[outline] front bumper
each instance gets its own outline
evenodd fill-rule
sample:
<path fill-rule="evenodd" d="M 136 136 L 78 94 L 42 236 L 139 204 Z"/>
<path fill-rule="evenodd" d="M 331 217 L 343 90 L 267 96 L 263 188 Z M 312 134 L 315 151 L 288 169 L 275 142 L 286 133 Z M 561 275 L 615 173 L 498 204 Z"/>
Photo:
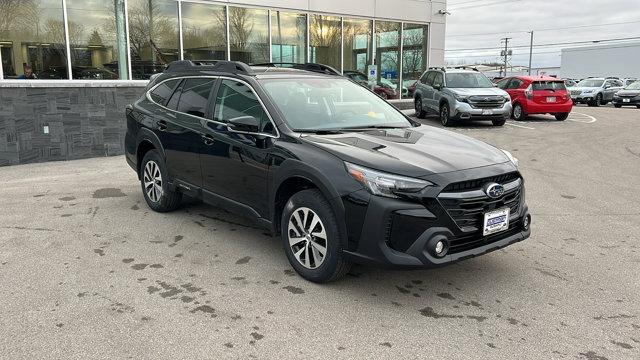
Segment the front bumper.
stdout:
<path fill-rule="evenodd" d="M 511 116 L 512 107 L 510 102 L 504 103 L 501 107 L 485 108 L 473 107 L 471 104 L 460 101 L 456 101 L 455 106 L 452 106 L 451 117 L 456 120 L 496 120 L 507 119 Z"/>
<path fill-rule="evenodd" d="M 613 102 L 613 104 L 617 105 L 628 106 L 639 106 L 640 104 L 640 96 L 638 97 L 630 98 L 614 97 Z M 627 100 L 629 101 L 624 101 Z"/>
<path fill-rule="evenodd" d="M 571 95 L 572 101 L 575 103 L 580 103 L 584 104 L 585 103 L 589 103 L 595 101 L 596 97 L 597 97 L 597 93 L 588 93 L 590 94 Z"/>
<path fill-rule="evenodd" d="M 357 246 L 352 247 L 346 253 L 352 261 L 361 264 L 387 268 L 431 268 L 443 266 L 459 261 L 491 252 L 528 238 L 531 233 L 530 227 L 524 228 L 523 221 L 529 214 L 524 198 L 524 188 L 522 184 L 522 194 L 518 204 L 518 211 L 511 214 L 509 228 L 502 232 L 487 236 L 482 236 L 482 230 L 472 231 L 462 229 L 441 203 L 437 197 L 424 198 L 419 202 L 371 196 L 363 189 L 350 197 L 359 198 L 361 202 L 368 198 L 368 204 Z M 432 250 L 434 243 L 443 238 L 448 245 L 448 253 L 442 257 L 436 257 Z"/>

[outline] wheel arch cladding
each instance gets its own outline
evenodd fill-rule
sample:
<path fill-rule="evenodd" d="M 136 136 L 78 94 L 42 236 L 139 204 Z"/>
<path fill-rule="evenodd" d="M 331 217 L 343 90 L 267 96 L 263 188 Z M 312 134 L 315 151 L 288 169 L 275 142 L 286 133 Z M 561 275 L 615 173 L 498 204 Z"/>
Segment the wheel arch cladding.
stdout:
<path fill-rule="evenodd" d="M 140 174 L 141 164 L 144 157 L 147 152 L 154 149 L 159 151 L 162 158 L 165 159 L 165 153 L 160 141 L 157 137 L 152 131 L 145 129 L 141 129 L 138 135 L 136 152 L 137 168 L 137 172 L 139 176 Z"/>

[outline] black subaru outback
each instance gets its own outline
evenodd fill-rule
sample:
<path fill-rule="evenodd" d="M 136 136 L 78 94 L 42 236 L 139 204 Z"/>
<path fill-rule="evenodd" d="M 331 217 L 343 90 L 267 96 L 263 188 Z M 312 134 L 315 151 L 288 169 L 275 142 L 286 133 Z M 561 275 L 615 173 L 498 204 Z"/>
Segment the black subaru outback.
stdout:
<path fill-rule="evenodd" d="M 243 63 L 223 61 L 208 64 L 181 61 L 170 64 L 165 72 L 151 81 L 144 95 L 127 109 L 126 160 L 139 176 L 146 203 L 155 211 L 164 212 L 177 209 L 184 194 L 251 218 L 282 238 L 285 252 L 293 268 L 303 277 L 313 282 L 325 282 L 337 279 L 347 273 L 352 263 L 401 268 L 426 268 L 444 265 L 499 249 L 530 237 L 530 217 L 525 200 L 524 180 L 518 170 L 517 161 L 508 152 L 462 135 L 417 123 L 370 91 L 346 78 L 298 70 L 268 67 L 251 67 Z"/>

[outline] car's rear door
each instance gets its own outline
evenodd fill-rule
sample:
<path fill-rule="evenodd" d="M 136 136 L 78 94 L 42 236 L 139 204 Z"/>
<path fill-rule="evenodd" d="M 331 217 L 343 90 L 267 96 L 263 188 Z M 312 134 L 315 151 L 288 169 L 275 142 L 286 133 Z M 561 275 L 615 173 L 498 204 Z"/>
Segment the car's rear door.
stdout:
<path fill-rule="evenodd" d="M 241 79 L 221 78 L 214 100 L 213 116 L 206 123 L 203 129 L 207 142 L 201 153 L 201 166 L 203 174 L 203 197 L 211 203 L 237 203 L 236 212 L 251 209 L 266 218 L 268 212 L 268 171 L 272 139 L 278 134 L 267 112 L 252 87 Z M 230 120 L 242 116 L 252 116 L 260 120 L 261 124 L 260 134 L 246 134 L 230 131 L 226 125 Z"/>

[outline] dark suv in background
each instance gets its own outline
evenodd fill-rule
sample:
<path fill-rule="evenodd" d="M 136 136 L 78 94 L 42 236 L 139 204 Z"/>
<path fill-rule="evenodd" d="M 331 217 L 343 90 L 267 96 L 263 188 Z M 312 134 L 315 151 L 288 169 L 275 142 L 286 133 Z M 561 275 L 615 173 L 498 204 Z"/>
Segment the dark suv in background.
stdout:
<path fill-rule="evenodd" d="M 177 209 L 184 194 L 248 217 L 281 237 L 285 253 L 293 268 L 306 279 L 317 282 L 331 281 L 345 275 L 353 262 L 381 266 L 420 268 L 440 266 L 489 252 L 525 239 L 530 235 L 530 217 L 525 200 L 524 181 L 511 154 L 469 137 L 416 123 L 370 91 L 345 78 L 292 69 L 250 67 L 243 63 L 222 61 L 208 66 L 182 60 L 171 64 L 164 73 L 154 78 L 143 97 L 127 107 L 126 160 L 138 175 L 146 203 L 155 211 L 164 212 Z"/>

